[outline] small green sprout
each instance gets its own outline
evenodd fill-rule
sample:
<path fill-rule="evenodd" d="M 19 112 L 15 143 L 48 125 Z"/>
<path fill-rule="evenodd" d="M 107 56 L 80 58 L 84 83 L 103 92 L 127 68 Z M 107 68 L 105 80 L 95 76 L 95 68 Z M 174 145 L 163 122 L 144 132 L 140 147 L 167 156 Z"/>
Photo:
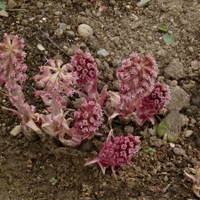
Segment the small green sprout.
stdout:
<path fill-rule="evenodd" d="M 158 30 L 159 30 L 166 33 L 168 32 L 168 27 L 164 25 L 160 25 L 159 27 L 158 25 Z"/>
<path fill-rule="evenodd" d="M 45 168 L 45 166 L 41 165 L 39 168 L 42 170 L 46 169 Z"/>
<path fill-rule="evenodd" d="M 57 184 L 58 180 L 53 177 L 50 181 L 53 186 Z"/>
<path fill-rule="evenodd" d="M 166 34 L 163 35 L 163 39 L 165 43 L 169 45 L 175 42 L 175 38 L 174 34 L 170 33 L 168 33 L 169 30 L 167 26 L 163 25 L 159 25 L 161 26 L 158 26 L 158 30 L 163 32 Z"/>
<path fill-rule="evenodd" d="M 23 13 L 21 12 L 19 12 L 16 17 L 18 21 L 22 19 L 23 15 Z"/>
<path fill-rule="evenodd" d="M 153 156 L 155 152 L 155 149 L 150 147 L 144 151 L 145 153 L 150 155 Z"/>
<path fill-rule="evenodd" d="M 163 41 L 164 39 L 165 43 L 169 45 L 175 42 L 175 38 L 174 34 L 171 34 L 167 33 L 163 36 Z"/>

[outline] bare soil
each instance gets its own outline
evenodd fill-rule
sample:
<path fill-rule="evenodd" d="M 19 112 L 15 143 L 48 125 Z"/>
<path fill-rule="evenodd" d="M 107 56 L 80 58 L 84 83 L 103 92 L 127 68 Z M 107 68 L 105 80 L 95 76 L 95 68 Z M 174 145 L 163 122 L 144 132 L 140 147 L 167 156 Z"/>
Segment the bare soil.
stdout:
<path fill-rule="evenodd" d="M 155 136 L 151 134 L 152 126 L 149 122 L 143 127 L 137 127 L 131 122 L 127 124 L 114 124 L 115 134 L 125 134 L 130 133 L 141 136 L 141 150 L 134 159 L 134 165 L 116 169 L 117 179 L 112 175 L 111 170 L 107 170 L 105 176 L 96 165 L 84 167 L 84 163 L 97 156 L 105 138 L 94 138 L 85 142 L 77 149 L 63 147 L 58 141 L 49 139 L 45 144 L 39 140 L 32 142 L 26 140 L 22 133 L 16 137 L 11 136 L 9 132 L 20 123 L 19 119 L 11 112 L 0 109 L 0 199 L 5 200 L 121 200 L 170 200 L 193 200 L 198 199 L 192 191 L 192 181 L 184 175 L 184 170 L 197 165 L 200 157 L 200 88 L 200 63 L 195 68 L 191 68 L 191 62 L 200 60 L 199 46 L 200 36 L 200 0 L 151 0 L 144 7 L 137 7 L 137 0 L 99 0 L 92 2 L 85 0 L 44 0 L 40 1 L 34 0 L 17 0 L 14 8 L 7 9 L 9 17 L 0 17 L 0 37 L 2 42 L 4 33 L 20 35 L 25 41 L 25 50 L 27 54 L 28 78 L 24 91 L 28 102 L 35 105 L 41 112 L 45 109 L 40 99 L 33 98 L 34 86 L 33 76 L 39 72 L 39 67 L 45 63 L 47 58 L 62 58 L 66 63 L 78 47 L 89 52 L 96 58 L 99 69 L 102 74 L 101 84 L 108 84 L 110 90 L 116 89 L 115 83 L 116 79 L 115 73 L 122 60 L 128 57 L 130 53 L 134 52 L 142 54 L 150 53 L 155 57 L 158 64 L 160 78 L 170 85 L 175 83 L 186 91 L 190 97 L 190 104 L 179 111 L 189 118 L 188 125 L 183 128 L 194 131 L 188 138 L 181 134 L 179 139 L 175 144 L 177 148 L 184 150 L 184 154 L 175 152 L 168 142 L 164 142 L 160 145 L 153 144 L 152 140 Z M 164 33 L 157 30 L 159 25 L 166 25 L 177 39 L 172 45 L 167 45 L 162 38 Z M 92 27 L 94 34 L 88 38 L 84 39 L 77 34 L 77 26 L 83 23 Z M 167 74 L 165 70 L 174 59 L 183 64 L 183 75 L 178 74 L 174 66 L 174 76 Z M 1 94 L 0 104 L 7 107 L 12 106 L 7 98 Z M 68 26 L 62 35 L 54 33 L 59 28 L 61 22 Z M 97 51 L 104 48 L 110 54 L 105 57 L 97 55 Z M 151 147 L 156 151 L 151 155 L 144 152 Z M 36 44 L 42 44 L 46 51 L 38 50 Z M 44 36 L 43 32 L 48 34 L 53 42 Z M 105 10 L 99 11 L 100 6 L 105 6 Z"/>

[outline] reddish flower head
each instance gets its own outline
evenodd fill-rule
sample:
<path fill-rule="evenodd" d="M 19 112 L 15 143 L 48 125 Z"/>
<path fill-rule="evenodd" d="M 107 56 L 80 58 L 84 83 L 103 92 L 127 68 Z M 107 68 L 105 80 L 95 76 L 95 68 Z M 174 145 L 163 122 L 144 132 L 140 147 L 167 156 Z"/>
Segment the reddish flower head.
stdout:
<path fill-rule="evenodd" d="M 103 119 L 103 115 L 101 107 L 99 103 L 92 99 L 88 101 L 81 104 L 80 108 L 74 113 L 74 127 L 69 130 L 66 138 L 66 135 L 58 134 L 59 140 L 66 146 L 76 147 L 80 145 L 81 144 L 83 140 L 91 138 L 95 135 L 101 135 L 100 133 L 96 132 L 99 128 L 102 123 Z"/>
<path fill-rule="evenodd" d="M 74 123 L 75 132 L 80 135 L 82 136 L 83 140 L 97 134 L 96 132 L 99 128 L 102 123 L 103 119 L 103 114 L 102 109 L 98 102 L 97 102 L 94 100 L 89 100 L 89 101 L 82 103 L 81 107 L 74 113 L 74 117 L 75 125 Z"/>
<path fill-rule="evenodd" d="M 164 84 L 162 84 L 158 82 L 159 83 L 156 83 L 154 88 L 152 92 L 147 96 L 143 98 L 141 104 L 137 107 L 136 111 L 136 115 L 138 119 L 139 124 L 143 125 L 143 123 L 150 119 L 154 115 L 159 113 L 159 111 L 163 109 L 165 105 L 167 105 L 168 104 L 171 97 L 170 96 L 170 91 L 168 85 Z"/>
<path fill-rule="evenodd" d="M 115 137 L 113 142 L 112 140 L 111 142 L 110 136 L 108 136 L 108 139 L 105 143 L 98 156 L 91 161 L 88 162 L 84 165 L 88 165 L 96 163 L 99 165 L 103 173 L 104 174 L 105 174 L 105 170 L 109 167 L 111 167 L 113 174 L 116 176 L 114 168 L 116 166 L 123 166 L 125 163 L 132 164 L 131 160 L 139 150 L 140 141 L 138 136 L 123 136 Z M 111 132 L 109 135 L 112 134 L 112 129 Z"/>
<path fill-rule="evenodd" d="M 138 100 L 148 95 L 153 90 L 158 69 L 157 70 L 157 65 L 154 58 L 149 55 L 150 54 L 146 55 L 143 59 L 136 54 L 132 53 L 129 59 L 127 59 L 122 62 L 122 66 L 118 68 L 117 73 L 117 78 L 121 81 L 120 85 L 121 95 L 121 108 L 119 109 L 123 110 L 127 108 L 128 106 L 127 112 L 133 112 L 135 109 Z M 130 102 L 132 105 L 132 107 L 130 107 Z"/>
<path fill-rule="evenodd" d="M 8 85 L 11 83 L 7 83 L 7 81 L 12 78 L 16 80 L 14 81 L 19 81 L 21 85 L 26 79 L 26 75 L 25 74 L 27 67 L 25 64 L 23 64 L 26 54 L 23 50 L 24 46 L 24 40 L 19 38 L 17 35 L 12 37 L 5 33 L 4 36 L 4 42 L 0 44 L 0 85 L 6 83 L 7 88 L 11 87 Z"/>
<path fill-rule="evenodd" d="M 85 52 L 85 53 L 79 49 L 77 50 L 76 50 L 75 54 L 72 58 L 71 60 L 71 64 L 73 68 L 73 71 L 76 72 L 76 73 L 78 77 L 77 82 L 79 86 L 84 91 L 88 93 L 96 93 L 97 87 L 97 83 L 99 75 L 99 72 L 96 64 L 93 57 L 92 57 L 90 53 Z"/>
<path fill-rule="evenodd" d="M 46 105 L 50 106 L 49 111 L 52 111 L 51 112 L 56 110 L 56 116 L 60 111 L 60 109 L 65 107 L 66 103 L 63 97 L 64 96 L 71 96 L 75 91 L 73 87 L 73 86 L 76 82 L 77 77 L 75 73 L 71 71 L 71 67 L 68 63 L 63 65 L 63 61 L 61 60 L 49 60 L 47 61 L 48 65 L 42 66 L 41 65 L 40 70 L 42 73 L 41 75 L 37 75 L 35 76 L 35 80 L 40 87 L 45 87 L 45 90 L 40 90 L 35 92 L 36 96 L 40 96 L 43 100 Z"/>

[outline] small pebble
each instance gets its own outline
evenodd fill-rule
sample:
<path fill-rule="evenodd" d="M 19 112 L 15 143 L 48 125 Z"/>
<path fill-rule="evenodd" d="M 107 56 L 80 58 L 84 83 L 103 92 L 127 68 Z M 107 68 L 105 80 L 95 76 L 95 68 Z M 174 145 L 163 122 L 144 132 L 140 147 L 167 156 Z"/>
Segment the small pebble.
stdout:
<path fill-rule="evenodd" d="M 196 122 L 197 121 L 193 118 L 192 119 L 191 117 L 190 122 L 193 126 Z"/>
<path fill-rule="evenodd" d="M 54 33 L 57 37 L 61 37 L 62 36 L 64 31 L 62 30 L 64 29 L 59 28 L 57 29 L 56 29 Z"/>
<path fill-rule="evenodd" d="M 44 6 L 43 2 L 38 1 L 36 4 L 37 9 L 38 8 L 42 8 Z"/>
<path fill-rule="evenodd" d="M 184 137 L 190 137 L 192 135 L 193 131 L 191 130 L 186 130 L 184 135 L 186 136 Z"/>
<path fill-rule="evenodd" d="M 17 3 L 13 0 L 8 0 L 8 4 L 7 4 L 9 9 L 12 9 L 16 7 L 17 5 Z"/>
<path fill-rule="evenodd" d="M 21 23 L 21 24 L 25 26 L 26 25 L 28 25 L 28 20 L 27 19 L 23 19 Z"/>
<path fill-rule="evenodd" d="M 128 125 L 124 127 L 124 132 L 128 134 L 133 133 L 134 129 L 133 126 Z"/>
<path fill-rule="evenodd" d="M 94 31 L 93 33 L 93 30 L 89 25 L 85 24 L 80 24 L 78 27 L 77 32 L 78 30 L 78 35 L 82 37 L 84 39 L 85 39 L 90 36 L 93 35 Z"/>
<path fill-rule="evenodd" d="M 200 104 L 200 97 L 196 96 L 191 99 L 191 104 L 197 106 L 199 106 Z"/>
<path fill-rule="evenodd" d="M 66 31 L 66 35 L 70 38 L 74 38 L 75 37 L 75 33 L 72 31 Z"/>
<path fill-rule="evenodd" d="M 4 10 L 0 10 L 0 16 L 4 17 L 8 17 L 9 16 L 8 12 Z"/>
<path fill-rule="evenodd" d="M 102 49 L 98 51 L 97 54 L 97 55 L 105 57 L 106 57 L 110 54 L 104 49 Z"/>
<path fill-rule="evenodd" d="M 60 23 L 59 28 L 63 30 L 64 32 L 66 30 L 67 26 L 65 23 Z"/>
<path fill-rule="evenodd" d="M 174 148 L 175 146 L 175 144 L 170 142 L 169 145 L 170 143 L 170 147 Z"/>
<path fill-rule="evenodd" d="M 138 182 L 137 179 L 133 178 L 127 178 L 126 182 L 128 187 L 128 188 L 132 188 L 133 189 L 137 186 Z"/>
<path fill-rule="evenodd" d="M 61 11 L 57 11 L 53 13 L 58 16 L 63 14 L 62 13 Z"/>
<path fill-rule="evenodd" d="M 37 47 L 40 51 L 44 51 L 46 49 L 41 45 L 43 44 L 38 44 Z"/>
<path fill-rule="evenodd" d="M 151 137 L 150 138 L 150 145 L 156 147 L 161 147 L 163 145 L 163 141 L 160 139 L 154 136 L 153 136 Z"/>
<path fill-rule="evenodd" d="M 175 147 L 174 149 L 173 147 L 173 150 L 174 154 L 182 156 L 186 155 L 186 153 L 184 149 L 182 148 Z"/>
<path fill-rule="evenodd" d="M 151 0 L 142 0 L 136 4 L 138 5 L 136 6 L 140 7 L 144 6 Z"/>
<path fill-rule="evenodd" d="M 136 21 L 140 20 L 139 19 L 139 17 L 134 14 L 132 14 L 133 19 Z"/>
<path fill-rule="evenodd" d="M 169 179 L 168 176 L 164 176 L 164 179 L 163 179 L 166 183 Z"/>
<path fill-rule="evenodd" d="M 192 54 L 194 51 L 193 47 L 188 47 L 188 49 Z"/>

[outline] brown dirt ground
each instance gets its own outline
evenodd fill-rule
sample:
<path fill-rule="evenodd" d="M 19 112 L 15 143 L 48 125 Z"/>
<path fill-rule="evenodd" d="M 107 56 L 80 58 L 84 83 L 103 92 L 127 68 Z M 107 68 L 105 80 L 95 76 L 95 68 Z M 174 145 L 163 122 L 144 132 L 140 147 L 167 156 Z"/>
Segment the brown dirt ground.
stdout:
<path fill-rule="evenodd" d="M 200 28 L 199 24 L 200 14 L 200 0 L 151 0 L 146 6 L 138 8 L 135 0 L 104 0 L 91 3 L 86 0 L 42 0 L 43 5 L 38 5 L 38 0 L 17 0 L 17 6 L 7 11 L 10 17 L 0 17 L 0 37 L 3 38 L 3 33 L 17 34 L 24 39 L 26 44 L 25 49 L 27 56 L 26 62 L 29 67 L 25 91 L 28 102 L 36 105 L 39 110 L 45 109 L 40 101 L 33 98 L 33 77 L 39 70 L 39 66 L 44 65 L 46 58 L 60 57 L 67 62 L 69 56 L 73 55 L 74 50 L 79 47 L 90 52 L 96 59 L 103 76 L 102 83 L 107 83 L 110 89 L 114 89 L 115 75 L 116 68 L 120 65 L 121 60 L 127 58 L 131 52 L 144 53 L 150 53 L 156 58 L 161 76 L 164 76 L 166 82 L 170 84 L 173 78 L 165 76 L 164 70 L 173 58 L 179 59 L 183 64 L 186 76 L 177 79 L 178 85 L 185 89 L 190 96 L 191 101 L 189 106 L 180 111 L 188 116 L 189 120 L 193 122 L 189 129 L 193 130 L 193 134 L 187 138 L 182 135 L 176 144 L 187 152 L 183 155 L 176 155 L 168 143 L 164 143 L 161 147 L 155 147 L 155 152 L 152 156 L 143 152 L 150 147 L 150 135 L 143 130 L 150 128 L 150 123 L 141 128 L 136 127 L 131 123 L 127 125 L 135 129 L 133 135 L 141 135 L 141 150 L 134 159 L 135 165 L 116 169 L 118 177 L 116 181 L 109 169 L 104 176 L 97 166 L 83 167 L 84 163 L 96 156 L 103 142 L 97 138 L 85 142 L 77 149 L 65 148 L 56 141 L 50 139 L 46 144 L 40 141 L 30 142 L 25 139 L 22 134 L 14 138 L 8 133 L 20 122 L 14 114 L 0 109 L 0 199 L 5 200 L 104 200 L 155 200 L 160 199 L 193 200 L 197 199 L 192 190 L 192 181 L 186 177 L 183 172 L 188 167 L 194 167 L 200 159 L 200 138 L 199 134 L 200 120 L 200 96 L 199 83 L 200 67 L 191 75 L 187 73 L 192 61 L 199 60 L 199 55 Z M 163 33 L 157 30 L 157 26 L 165 24 L 176 37 L 176 43 L 167 46 L 162 39 Z M 94 35 L 84 40 L 77 35 L 77 26 L 82 23 L 90 25 L 94 31 Z M 67 30 L 59 37 L 54 34 L 60 23 L 67 23 Z M 104 48 L 110 53 L 107 58 L 97 56 L 97 51 Z M 49 34 L 51 39 L 61 48 L 59 49 L 42 34 L 38 27 Z M 124 125 L 114 124 L 115 131 L 119 134 L 124 133 Z M 7 107 L 11 106 L 9 101 L 1 95 L 0 103 Z M 43 45 L 47 52 L 40 51 L 37 47 L 39 43 Z M 99 12 L 100 4 L 108 8 L 103 12 Z M 190 85 L 191 81 L 195 82 L 195 87 L 184 88 L 185 85 Z M 62 53 L 61 49 L 65 50 L 66 54 Z"/>

